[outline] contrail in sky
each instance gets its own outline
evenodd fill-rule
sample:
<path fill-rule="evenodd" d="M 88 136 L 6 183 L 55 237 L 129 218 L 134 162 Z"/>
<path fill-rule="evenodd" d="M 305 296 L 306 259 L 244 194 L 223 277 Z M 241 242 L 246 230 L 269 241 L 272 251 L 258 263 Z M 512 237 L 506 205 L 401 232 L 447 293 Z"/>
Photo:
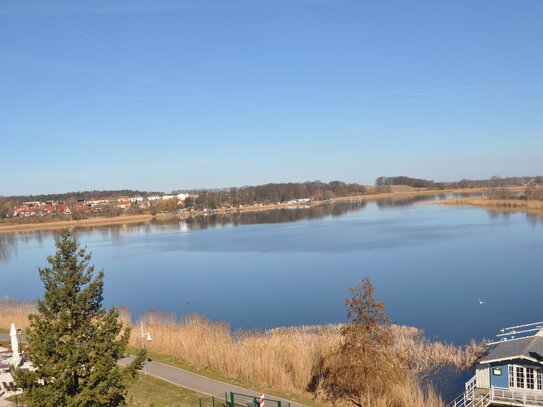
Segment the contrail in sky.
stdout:
<path fill-rule="evenodd" d="M 109 48 L 101 42 L 90 36 L 79 29 L 53 12 L 40 3 L 38 3 L 39 7 L 51 16 L 66 26 L 93 43 L 106 51 Z"/>

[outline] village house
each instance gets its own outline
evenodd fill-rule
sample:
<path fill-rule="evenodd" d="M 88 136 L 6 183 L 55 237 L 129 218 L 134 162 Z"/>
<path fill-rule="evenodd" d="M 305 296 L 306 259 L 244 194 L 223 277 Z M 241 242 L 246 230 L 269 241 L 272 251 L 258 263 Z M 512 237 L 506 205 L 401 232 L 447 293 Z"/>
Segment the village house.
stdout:
<path fill-rule="evenodd" d="M 53 214 L 67 214 L 72 213 L 70 209 L 67 205 L 62 202 L 50 201 L 46 202 L 32 201 L 30 202 L 24 202 L 23 204 L 15 206 L 13 209 L 12 216 L 15 217 L 22 217 L 43 216 Z"/>
<path fill-rule="evenodd" d="M 117 203 L 115 205 L 117 208 L 125 210 L 131 207 L 131 202 L 130 198 L 119 198 L 117 201 Z"/>

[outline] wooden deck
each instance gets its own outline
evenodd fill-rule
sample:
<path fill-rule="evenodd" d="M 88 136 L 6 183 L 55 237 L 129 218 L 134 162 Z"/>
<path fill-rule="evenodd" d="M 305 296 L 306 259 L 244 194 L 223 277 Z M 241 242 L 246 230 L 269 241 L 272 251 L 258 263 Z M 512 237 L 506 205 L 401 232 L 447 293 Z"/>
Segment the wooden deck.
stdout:
<path fill-rule="evenodd" d="M 534 407 L 539 406 L 543 407 L 543 392 L 535 392 L 524 390 L 517 390 L 497 388 L 494 387 L 487 391 L 481 389 L 477 389 L 476 394 L 488 394 L 490 397 L 488 406 L 517 406 L 524 407 L 529 406 Z"/>
<path fill-rule="evenodd" d="M 543 393 L 524 390 L 514 390 L 494 387 L 490 389 L 483 389 L 479 388 L 471 389 L 447 405 L 449 407 L 496 407 L 500 406 L 537 407 L 543 407 Z"/>

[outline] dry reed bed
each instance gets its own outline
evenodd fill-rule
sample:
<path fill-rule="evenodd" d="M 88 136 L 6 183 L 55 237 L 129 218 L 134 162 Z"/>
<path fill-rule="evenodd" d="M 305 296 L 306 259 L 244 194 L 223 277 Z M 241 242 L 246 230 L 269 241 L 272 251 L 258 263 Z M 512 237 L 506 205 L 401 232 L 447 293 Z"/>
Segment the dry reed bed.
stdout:
<path fill-rule="evenodd" d="M 127 309 L 121 311 L 121 319 L 132 326 L 130 345 L 136 348 L 141 346 L 140 322 L 144 322 L 144 329 L 152 334 L 153 340 L 146 345 L 151 352 L 179 358 L 195 366 L 206 367 L 230 376 L 242 378 L 250 382 L 264 384 L 285 391 L 307 392 L 309 383 L 318 375 L 324 359 L 337 347 L 341 340 L 341 325 L 304 326 L 272 329 L 263 331 L 241 331 L 232 333 L 228 324 L 210 321 L 196 315 L 180 319 L 172 315 L 153 312 L 146 313 L 135 323 L 131 321 Z M 463 347 L 427 340 L 420 329 L 393 325 L 395 351 L 405 356 L 411 364 L 404 367 L 411 372 L 408 380 L 399 384 L 383 398 L 372 403 L 372 407 L 434 407 L 444 405 L 431 388 L 423 391 L 417 378 L 419 373 L 428 372 L 445 364 L 461 369 L 470 366 L 483 351 L 483 345 L 472 343 Z M 8 329 L 12 321 L 22 328 L 28 327 L 28 314 L 35 311 L 35 303 L 0 300 L 0 327 Z"/>
<path fill-rule="evenodd" d="M 169 315 L 154 313 L 146 313 L 141 319 L 146 329 L 152 333 L 153 339 L 148 348 L 153 352 L 178 357 L 196 366 L 208 367 L 229 375 L 287 390 L 306 391 L 309 383 L 320 368 L 320 362 L 339 346 L 341 325 L 306 326 L 274 329 L 258 332 L 243 332 L 231 333 L 228 325 L 210 321 L 194 315 L 181 320 Z M 413 372 L 427 372 L 445 364 L 461 369 L 471 366 L 484 349 L 482 345 L 473 343 L 460 347 L 440 342 L 433 342 L 426 339 L 420 329 L 393 325 L 395 351 L 407 357 L 411 364 L 405 367 Z M 131 340 L 131 346 L 139 346 L 140 336 L 136 331 Z"/>
<path fill-rule="evenodd" d="M 445 404 L 439 395 L 431 387 L 426 389 L 426 391 L 422 390 L 420 383 L 415 377 L 411 377 L 406 381 L 393 385 L 390 392 L 381 397 L 371 401 L 371 407 L 443 407 Z"/>
<path fill-rule="evenodd" d="M 11 323 L 15 323 L 16 327 L 24 329 L 28 327 L 29 323 L 28 316 L 32 313 L 36 312 L 36 302 L 23 302 L 10 300 L 9 298 L 0 298 L 0 328 L 10 329 Z"/>
<path fill-rule="evenodd" d="M 509 211 L 526 211 L 536 213 L 543 213 L 543 201 L 515 199 L 493 199 L 481 197 L 475 197 L 471 198 L 461 198 L 435 202 L 435 203 L 453 206 L 477 206 L 487 208 L 490 210 Z"/>

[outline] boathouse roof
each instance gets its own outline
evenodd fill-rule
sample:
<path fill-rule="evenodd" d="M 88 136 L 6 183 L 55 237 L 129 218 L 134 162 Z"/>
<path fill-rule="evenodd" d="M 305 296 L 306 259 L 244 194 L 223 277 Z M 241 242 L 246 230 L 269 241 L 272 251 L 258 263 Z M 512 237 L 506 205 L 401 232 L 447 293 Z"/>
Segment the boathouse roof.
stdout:
<path fill-rule="evenodd" d="M 490 363 L 515 359 L 523 359 L 543 364 L 543 332 L 539 331 L 536 335 L 530 337 L 514 339 L 510 339 L 499 343 L 486 355 L 481 359 L 479 363 Z"/>

